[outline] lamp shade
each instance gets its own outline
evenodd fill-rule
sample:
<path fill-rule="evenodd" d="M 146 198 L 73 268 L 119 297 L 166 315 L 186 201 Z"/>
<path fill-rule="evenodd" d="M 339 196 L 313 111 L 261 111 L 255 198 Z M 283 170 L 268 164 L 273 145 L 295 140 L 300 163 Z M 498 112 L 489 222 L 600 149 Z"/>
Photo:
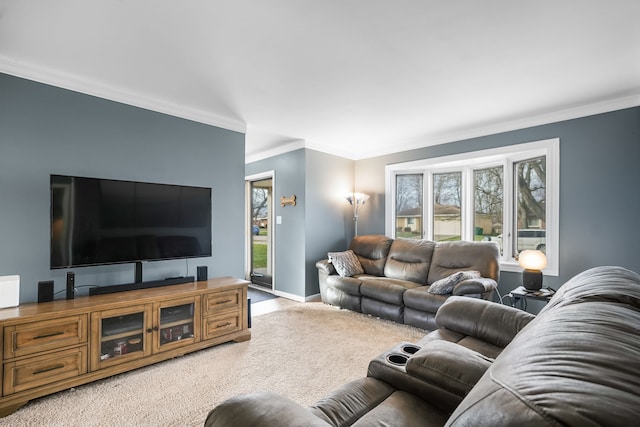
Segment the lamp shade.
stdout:
<path fill-rule="evenodd" d="M 544 253 L 538 250 L 523 250 L 519 255 L 518 260 L 520 266 L 528 270 L 540 270 L 544 269 L 547 265 L 547 261 L 546 257 Z"/>
<path fill-rule="evenodd" d="M 357 193 L 349 193 L 346 197 L 350 204 L 354 205 L 363 204 L 369 199 L 369 195 L 363 193 L 359 193 L 355 192 Z"/>
<path fill-rule="evenodd" d="M 525 250 L 520 253 L 518 258 L 519 262 L 519 265 L 525 269 L 522 274 L 523 286 L 530 291 L 535 291 L 541 289 L 543 277 L 541 270 L 545 268 L 547 264 L 546 257 L 544 253 L 538 250 Z"/>

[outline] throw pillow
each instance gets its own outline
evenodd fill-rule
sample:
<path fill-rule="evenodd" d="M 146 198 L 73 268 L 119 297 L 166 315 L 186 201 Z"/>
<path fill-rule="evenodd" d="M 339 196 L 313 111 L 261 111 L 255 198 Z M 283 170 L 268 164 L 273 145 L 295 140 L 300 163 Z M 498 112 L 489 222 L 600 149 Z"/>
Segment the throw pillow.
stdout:
<path fill-rule="evenodd" d="M 343 277 L 351 276 L 364 273 L 364 271 L 355 253 L 351 249 L 343 252 L 329 252 L 328 254 L 329 260 L 334 266 L 338 274 Z"/>
<path fill-rule="evenodd" d="M 454 273 L 449 276 L 434 282 L 429 286 L 428 292 L 434 294 L 448 294 L 452 293 L 454 287 L 459 283 L 465 280 L 482 277 L 481 276 L 480 272 L 471 270 L 472 271 L 461 271 Z"/>

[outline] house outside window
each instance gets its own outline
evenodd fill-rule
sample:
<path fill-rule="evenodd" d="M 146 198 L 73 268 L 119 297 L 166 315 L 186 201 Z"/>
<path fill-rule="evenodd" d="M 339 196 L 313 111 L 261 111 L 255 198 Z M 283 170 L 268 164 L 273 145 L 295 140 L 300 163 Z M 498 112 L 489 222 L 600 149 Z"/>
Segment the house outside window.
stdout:
<path fill-rule="evenodd" d="M 548 264 L 544 274 L 558 275 L 559 161 L 559 138 L 499 148 L 387 166 L 387 202 L 386 211 L 387 235 L 397 238 L 423 238 L 435 241 L 452 241 L 459 240 L 496 242 L 501 252 L 501 269 L 505 271 L 522 271 L 517 262 L 518 253 L 526 249 L 537 249 L 546 253 Z"/>

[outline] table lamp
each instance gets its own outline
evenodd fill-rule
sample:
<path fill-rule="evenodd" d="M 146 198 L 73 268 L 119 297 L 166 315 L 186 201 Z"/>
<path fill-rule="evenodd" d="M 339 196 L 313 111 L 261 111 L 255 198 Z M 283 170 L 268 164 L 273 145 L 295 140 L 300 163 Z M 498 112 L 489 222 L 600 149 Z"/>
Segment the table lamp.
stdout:
<path fill-rule="evenodd" d="M 541 270 L 545 268 L 547 264 L 547 260 L 545 255 L 542 251 L 536 250 L 524 250 L 519 255 L 518 260 L 520 266 L 524 268 L 522 275 L 522 284 L 527 290 L 534 291 L 542 288 L 543 275 Z"/>

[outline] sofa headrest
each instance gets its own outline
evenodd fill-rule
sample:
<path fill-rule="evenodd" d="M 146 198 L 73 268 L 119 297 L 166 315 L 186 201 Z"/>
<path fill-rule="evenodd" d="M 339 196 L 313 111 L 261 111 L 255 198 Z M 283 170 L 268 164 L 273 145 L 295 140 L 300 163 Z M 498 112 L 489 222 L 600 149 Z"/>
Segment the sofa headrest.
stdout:
<path fill-rule="evenodd" d="M 638 417 L 638 398 L 640 391 L 639 361 L 640 357 L 640 310 L 622 301 L 607 298 L 604 291 L 595 299 L 579 297 L 580 288 L 589 286 L 594 289 L 600 286 L 611 289 L 609 295 L 624 294 L 622 287 L 640 289 L 640 276 L 617 269 L 609 270 L 607 275 L 604 269 L 578 276 L 562 294 L 559 300 L 575 303 L 559 304 L 540 315 L 525 327 L 495 360 L 489 369 L 454 412 L 448 421 L 447 426 L 480 426 L 513 425 L 519 426 L 558 425 L 574 426 L 591 425 L 636 425 Z M 568 297 L 573 291 L 581 301 Z"/>
<path fill-rule="evenodd" d="M 416 239 L 400 239 L 393 240 L 390 248 L 384 270 L 384 276 L 397 279 L 408 280 L 422 285 L 426 285 L 435 243 L 431 241 Z"/>
<path fill-rule="evenodd" d="M 600 266 L 585 271 L 575 276 L 559 288 L 555 295 L 539 314 L 546 312 L 558 306 L 581 303 L 587 301 L 610 301 L 624 303 L 640 309 L 640 275 L 623 267 L 613 266 Z"/>
<path fill-rule="evenodd" d="M 365 235 L 361 236 L 355 236 L 351 243 L 349 248 L 356 254 L 366 274 L 378 276 L 382 276 L 384 272 L 384 267 L 393 239 L 383 235 Z"/>
<path fill-rule="evenodd" d="M 494 279 L 497 283 L 499 280 L 499 259 L 500 255 L 498 245 L 494 242 L 476 242 L 456 241 L 454 242 L 438 242 L 434 250 L 428 277 L 428 284 L 449 276 L 457 271 L 466 270 L 475 270 L 480 272 L 483 277 Z"/>

